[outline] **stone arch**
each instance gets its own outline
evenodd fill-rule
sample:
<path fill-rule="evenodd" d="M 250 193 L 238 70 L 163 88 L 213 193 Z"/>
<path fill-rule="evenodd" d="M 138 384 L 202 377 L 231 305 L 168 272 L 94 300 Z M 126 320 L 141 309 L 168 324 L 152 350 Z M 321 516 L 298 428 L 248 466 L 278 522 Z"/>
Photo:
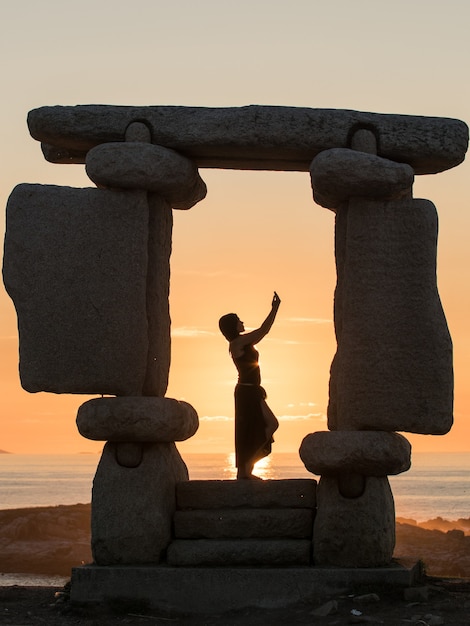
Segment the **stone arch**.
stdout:
<path fill-rule="evenodd" d="M 310 171 L 316 201 L 336 212 L 336 255 L 338 279 L 335 296 L 335 321 L 338 349 L 331 368 L 329 431 L 307 436 L 299 451 L 308 470 L 322 475 L 318 492 L 319 521 L 313 537 L 316 563 L 343 566 L 373 566 L 388 563 L 393 549 L 394 505 L 386 476 L 409 468 L 410 444 L 394 430 L 436 434 L 446 433 L 452 425 L 452 345 L 436 286 L 437 213 L 431 202 L 411 198 L 414 175 L 437 173 L 458 165 L 465 157 L 469 131 L 462 121 L 450 119 L 369 113 L 346 110 L 254 106 L 220 109 L 163 106 L 135 107 L 90 105 L 74 107 L 44 107 L 28 113 L 30 134 L 41 142 L 45 159 L 57 163 L 84 163 L 98 189 L 76 189 L 37 185 L 18 185 L 8 201 L 3 279 L 18 311 L 20 338 L 20 376 L 27 391 L 112 394 L 117 397 L 92 400 L 79 407 L 78 426 L 85 437 L 107 440 L 94 491 L 94 552 L 97 563 L 159 561 L 171 538 L 171 521 L 175 506 L 175 483 L 187 480 L 187 471 L 173 443 L 193 435 L 197 427 L 197 415 L 191 406 L 165 397 L 169 365 L 168 274 L 173 208 L 188 209 L 204 197 L 207 189 L 198 172 L 199 167 L 300 171 Z M 116 502 L 106 496 L 109 484 L 127 485 L 127 495 L 133 503 L 124 517 L 115 517 Z M 120 538 L 126 533 L 146 539 L 132 544 L 131 554 L 120 555 Z M 154 478 L 146 494 L 139 488 L 147 467 Z M 342 506 L 359 512 L 356 518 L 337 515 Z M 347 472 L 358 474 L 358 480 L 344 480 Z M 155 485 L 165 498 L 155 501 Z M 145 520 L 135 517 L 144 506 Z M 374 527 L 363 525 L 368 514 Z"/>

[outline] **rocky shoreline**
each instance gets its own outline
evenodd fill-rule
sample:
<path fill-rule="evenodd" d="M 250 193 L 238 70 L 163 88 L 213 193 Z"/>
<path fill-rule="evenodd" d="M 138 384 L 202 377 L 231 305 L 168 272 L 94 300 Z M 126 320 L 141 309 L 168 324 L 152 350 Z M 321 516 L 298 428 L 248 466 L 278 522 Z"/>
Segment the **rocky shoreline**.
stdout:
<path fill-rule="evenodd" d="M 31 508 L 0 510 L 0 573 L 24 573 L 68 576 L 72 567 L 79 566 L 92 561 L 90 546 L 90 504 L 78 504 Z M 440 518 L 420 523 L 410 519 L 398 518 L 396 525 L 396 545 L 393 558 L 409 563 L 421 561 L 428 576 L 470 578 L 470 518 L 451 521 Z"/>

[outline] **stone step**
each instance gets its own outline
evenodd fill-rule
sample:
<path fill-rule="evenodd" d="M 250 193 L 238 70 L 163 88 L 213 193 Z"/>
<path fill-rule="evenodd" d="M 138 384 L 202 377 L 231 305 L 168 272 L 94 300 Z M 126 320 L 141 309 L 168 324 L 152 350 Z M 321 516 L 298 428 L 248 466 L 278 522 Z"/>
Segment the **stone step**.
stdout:
<path fill-rule="evenodd" d="M 285 479 L 278 480 L 196 480 L 178 483 L 176 488 L 177 508 L 181 510 L 188 509 L 200 509 L 267 508 L 307 508 L 314 509 L 316 505 L 316 479 Z"/>
<path fill-rule="evenodd" d="M 312 542 L 308 540 L 290 539 L 279 540 L 267 539 L 212 540 L 200 539 L 196 540 L 182 539 L 177 539 L 170 544 L 167 551 L 167 562 L 169 566 L 230 566 L 239 565 L 248 566 L 301 566 L 310 565 L 312 558 Z"/>
<path fill-rule="evenodd" d="M 283 509 L 226 509 L 192 510 L 176 511 L 174 517 L 174 534 L 176 538 L 192 539 L 257 538 L 280 538 L 311 539 L 313 534 L 313 522 L 314 514 L 313 509 L 285 508 Z"/>

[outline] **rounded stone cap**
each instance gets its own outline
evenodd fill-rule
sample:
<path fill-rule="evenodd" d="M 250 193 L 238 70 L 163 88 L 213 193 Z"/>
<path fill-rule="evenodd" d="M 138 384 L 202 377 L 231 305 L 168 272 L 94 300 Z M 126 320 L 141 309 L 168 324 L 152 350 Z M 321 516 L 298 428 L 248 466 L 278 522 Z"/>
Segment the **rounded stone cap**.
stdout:
<path fill-rule="evenodd" d="M 162 443 L 186 440 L 195 434 L 199 425 L 198 416 L 194 408 L 188 403 L 169 398 L 155 397 L 131 397 L 98 398 L 87 401 L 79 407 L 76 421 L 79 432 L 83 437 L 94 440 L 121 442 L 157 442 Z"/>
<path fill-rule="evenodd" d="M 183 209 L 189 209 L 206 196 L 207 190 L 195 164 L 188 158 L 171 149 L 157 145 L 129 141 L 127 142 L 116 142 L 100 144 L 89 151 L 86 158 L 86 172 L 90 179 L 99 186 L 113 188 L 146 190 L 159 193 L 168 201 L 172 208 Z"/>
<path fill-rule="evenodd" d="M 320 431 L 307 435 L 303 440 L 299 450 L 300 456 L 307 470 L 317 475 L 333 476 L 350 472 L 376 477 L 399 474 L 408 470 L 411 465 L 411 445 L 406 438 L 397 433 L 380 431 L 344 431 Z"/>
<path fill-rule="evenodd" d="M 351 197 L 363 197 L 384 200 L 397 199 L 406 195 L 410 195 L 414 177 L 414 170 L 409 164 L 395 162 L 372 154 L 344 148 L 334 148 L 322 152 L 313 159 L 310 168 L 311 180 L 315 201 L 322 206 L 333 210 L 338 208 Z"/>

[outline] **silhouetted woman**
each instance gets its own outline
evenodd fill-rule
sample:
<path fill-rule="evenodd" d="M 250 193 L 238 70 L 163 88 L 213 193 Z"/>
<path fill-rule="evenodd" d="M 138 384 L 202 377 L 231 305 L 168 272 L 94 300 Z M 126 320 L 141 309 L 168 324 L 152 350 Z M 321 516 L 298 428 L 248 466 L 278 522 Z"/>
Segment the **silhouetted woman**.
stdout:
<path fill-rule="evenodd" d="M 261 384 L 260 368 L 258 362 L 258 353 L 254 347 L 270 330 L 275 319 L 280 303 L 280 297 L 274 292 L 271 311 L 258 329 L 243 334 L 245 330 L 243 323 L 236 314 L 232 313 L 222 316 L 219 321 L 219 327 L 222 333 L 229 342 L 229 350 L 239 374 L 238 382 L 235 389 L 235 445 L 237 473 L 237 479 L 260 479 L 252 473 L 254 465 L 258 460 L 270 454 L 273 435 L 279 425 L 278 421 L 266 403 L 266 393 Z"/>

